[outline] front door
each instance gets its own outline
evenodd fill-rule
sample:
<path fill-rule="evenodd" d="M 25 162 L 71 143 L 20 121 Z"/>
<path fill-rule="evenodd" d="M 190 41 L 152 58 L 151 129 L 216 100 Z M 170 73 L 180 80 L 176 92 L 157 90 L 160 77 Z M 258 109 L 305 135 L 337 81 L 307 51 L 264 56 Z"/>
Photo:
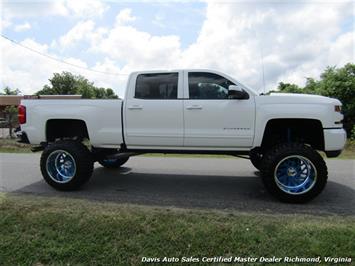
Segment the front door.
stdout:
<path fill-rule="evenodd" d="M 229 99 L 228 92 L 229 85 L 236 85 L 226 78 L 214 73 L 206 72 L 187 72 L 185 75 L 185 86 L 188 91 L 188 99 L 184 99 L 184 123 L 185 129 L 184 146 L 189 147 L 229 148 L 244 147 L 251 147 L 253 142 L 255 111 L 254 96 L 244 100 Z"/>

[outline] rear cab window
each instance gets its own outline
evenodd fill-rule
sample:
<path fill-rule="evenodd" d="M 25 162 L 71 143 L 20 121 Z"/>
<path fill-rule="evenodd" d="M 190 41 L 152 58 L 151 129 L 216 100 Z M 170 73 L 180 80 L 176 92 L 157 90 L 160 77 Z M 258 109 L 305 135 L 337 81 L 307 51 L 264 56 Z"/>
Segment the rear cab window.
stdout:
<path fill-rule="evenodd" d="M 178 99 L 178 77 L 179 75 L 177 71 L 172 73 L 158 73 L 140 74 L 137 76 L 135 90 L 134 98 L 141 99 Z"/>

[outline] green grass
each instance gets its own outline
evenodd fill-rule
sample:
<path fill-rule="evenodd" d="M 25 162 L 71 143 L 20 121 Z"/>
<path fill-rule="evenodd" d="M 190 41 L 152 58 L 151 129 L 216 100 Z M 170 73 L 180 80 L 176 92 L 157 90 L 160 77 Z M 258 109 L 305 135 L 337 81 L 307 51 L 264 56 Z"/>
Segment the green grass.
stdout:
<path fill-rule="evenodd" d="M 340 156 L 336 158 L 345 159 L 355 159 L 355 141 L 348 141 L 345 147 L 345 148 Z"/>
<path fill-rule="evenodd" d="M 31 153 L 30 145 L 18 143 L 15 139 L 0 139 L 0 153 Z M 237 157 L 227 155 L 199 154 L 172 154 L 152 153 L 151 153 L 141 155 L 147 157 L 170 157 L 193 158 L 217 158 L 234 159 Z M 341 155 L 336 159 L 355 159 L 355 141 L 348 141 Z"/>
<path fill-rule="evenodd" d="M 19 143 L 18 143 L 16 139 L 1 138 L 0 141 L 0 152 L 7 153 L 27 153 L 31 152 L 30 147 L 30 145 Z"/>
<path fill-rule="evenodd" d="M 355 217 L 292 215 L 276 215 L 248 214 L 233 212 L 209 211 L 124 205 L 76 200 L 65 198 L 48 198 L 24 196 L 2 195 L 0 199 L 0 265 L 41 265 L 45 264 L 68 265 L 139 265 L 142 257 L 172 257 L 193 256 L 197 257 L 210 256 L 290 256 L 315 257 L 313 256 L 355 257 Z"/>

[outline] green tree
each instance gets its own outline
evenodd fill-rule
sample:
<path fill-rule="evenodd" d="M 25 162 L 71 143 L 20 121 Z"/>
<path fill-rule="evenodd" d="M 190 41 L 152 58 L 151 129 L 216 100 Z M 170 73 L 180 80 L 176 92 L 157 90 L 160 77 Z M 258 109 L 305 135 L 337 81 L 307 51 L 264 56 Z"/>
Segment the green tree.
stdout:
<path fill-rule="evenodd" d="M 111 88 L 107 88 L 106 91 L 106 96 L 105 94 L 106 98 L 110 99 L 117 98 L 118 98 L 118 97 Z"/>
<path fill-rule="evenodd" d="M 4 91 L 0 93 L 0 95 L 17 95 L 21 93 L 22 92 L 18 89 L 11 89 L 11 88 L 7 86 L 2 90 Z"/>
<path fill-rule="evenodd" d="M 95 87 L 93 82 L 91 82 L 83 76 L 79 75 L 74 75 L 69 72 L 64 72 L 60 73 L 54 73 L 52 78 L 49 79 L 50 85 L 45 85 L 41 90 L 36 93 L 36 95 L 82 95 L 82 98 L 88 99 L 95 98 L 118 98 L 118 97 L 111 88 L 99 88 Z"/>
<path fill-rule="evenodd" d="M 280 82 L 277 91 L 282 92 L 301 93 L 316 94 L 330 97 L 339 99 L 343 103 L 344 123 L 344 127 L 347 131 L 349 137 L 353 127 L 355 123 L 355 64 L 349 63 L 343 67 L 339 68 L 334 67 L 327 67 L 321 75 L 319 81 L 312 78 L 307 78 L 306 84 L 303 88 L 293 84 L 284 83 Z"/>
<path fill-rule="evenodd" d="M 319 94 L 330 97 L 333 97 L 338 99 L 342 102 L 343 106 L 344 120 L 344 125 L 349 135 L 352 128 L 355 123 L 355 64 L 347 64 L 341 68 L 329 67 L 322 73 L 321 78 L 318 85 L 319 87 Z"/>
<path fill-rule="evenodd" d="M 304 88 L 302 89 L 303 93 L 312 94 L 317 94 L 321 95 L 321 92 L 319 86 L 319 81 L 318 81 L 313 78 L 307 78 L 306 84 Z"/>
<path fill-rule="evenodd" d="M 353 127 L 351 131 L 350 139 L 355 142 L 355 125 L 353 125 Z"/>
<path fill-rule="evenodd" d="M 298 86 L 294 84 L 280 82 L 277 88 L 277 91 L 284 93 L 304 93 L 302 89 Z"/>

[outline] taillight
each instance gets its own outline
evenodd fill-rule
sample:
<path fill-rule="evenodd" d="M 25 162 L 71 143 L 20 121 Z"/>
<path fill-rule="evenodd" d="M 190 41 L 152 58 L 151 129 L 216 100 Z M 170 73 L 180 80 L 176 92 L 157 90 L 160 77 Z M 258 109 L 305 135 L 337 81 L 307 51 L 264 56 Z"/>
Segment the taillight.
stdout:
<path fill-rule="evenodd" d="M 25 124 L 26 122 L 26 107 L 22 105 L 19 105 L 18 108 L 18 120 L 20 124 Z"/>

